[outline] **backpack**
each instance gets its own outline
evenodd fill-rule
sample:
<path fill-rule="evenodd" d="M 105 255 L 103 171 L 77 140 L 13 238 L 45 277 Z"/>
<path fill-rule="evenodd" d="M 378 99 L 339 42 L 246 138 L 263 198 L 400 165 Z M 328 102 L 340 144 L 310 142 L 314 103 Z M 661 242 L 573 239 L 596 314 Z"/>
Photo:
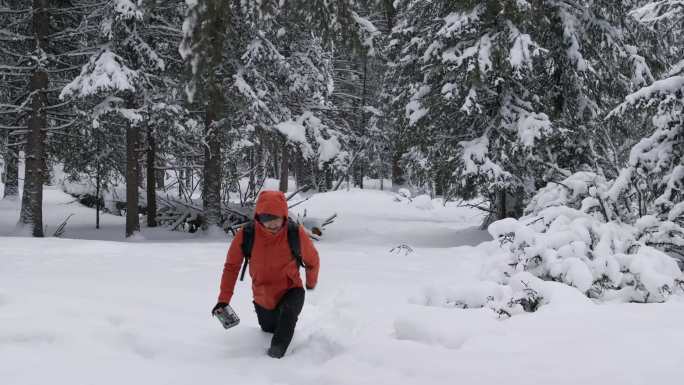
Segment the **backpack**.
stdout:
<path fill-rule="evenodd" d="M 254 243 L 255 229 L 255 225 L 254 221 L 250 221 L 243 226 L 243 240 L 241 245 L 241 249 L 244 257 L 244 261 L 240 277 L 240 281 L 244 280 L 245 273 L 248 265 Z M 306 268 L 301 257 L 301 252 L 299 232 L 299 224 L 288 217 L 287 232 L 288 243 L 292 254 L 297 263 L 297 266 Z"/>

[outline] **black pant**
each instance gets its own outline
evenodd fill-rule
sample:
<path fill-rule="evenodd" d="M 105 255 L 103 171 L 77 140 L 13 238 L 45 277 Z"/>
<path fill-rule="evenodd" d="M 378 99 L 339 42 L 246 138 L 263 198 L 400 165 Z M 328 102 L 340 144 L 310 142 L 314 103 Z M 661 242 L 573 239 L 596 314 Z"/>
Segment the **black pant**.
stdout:
<path fill-rule="evenodd" d="M 254 304 L 259 324 L 264 332 L 273 333 L 273 337 L 271 341 L 271 346 L 280 346 L 287 349 L 293 337 L 296 324 L 303 307 L 305 296 L 305 290 L 302 288 L 293 288 L 287 291 L 274 310 L 265 309 L 256 303 Z"/>

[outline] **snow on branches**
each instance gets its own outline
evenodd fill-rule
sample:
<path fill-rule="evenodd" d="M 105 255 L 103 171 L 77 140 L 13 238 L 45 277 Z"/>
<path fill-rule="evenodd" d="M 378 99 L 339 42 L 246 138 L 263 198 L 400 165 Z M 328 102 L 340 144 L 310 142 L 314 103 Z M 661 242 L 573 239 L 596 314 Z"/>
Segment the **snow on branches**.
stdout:
<path fill-rule="evenodd" d="M 517 220 L 510 218 L 493 223 L 488 230 L 507 252 L 505 260 L 501 261 L 499 279 L 505 284 L 515 273 L 528 272 L 541 279 L 561 282 L 576 288 L 588 296 L 602 301 L 615 300 L 638 302 L 661 302 L 666 300 L 676 291 L 682 288 L 684 277 L 675 259 L 667 253 L 673 253 L 671 247 L 684 245 L 684 228 L 671 221 L 659 219 L 652 215 L 645 215 L 632 222 L 624 221 L 618 216 L 617 207 L 624 203 L 613 201 L 610 192 L 612 185 L 620 181 L 607 181 L 600 176 L 589 172 L 579 172 L 560 182 L 551 184 L 539 191 L 527 208 L 527 215 Z M 620 195 L 621 200 L 627 199 L 625 195 Z"/>

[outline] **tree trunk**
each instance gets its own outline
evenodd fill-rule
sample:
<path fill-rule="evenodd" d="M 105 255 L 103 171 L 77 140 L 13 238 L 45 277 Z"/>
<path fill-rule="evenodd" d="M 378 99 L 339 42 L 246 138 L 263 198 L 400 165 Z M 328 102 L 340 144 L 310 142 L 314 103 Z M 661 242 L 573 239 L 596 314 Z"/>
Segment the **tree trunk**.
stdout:
<path fill-rule="evenodd" d="M 392 176 L 393 190 L 397 190 L 405 185 L 406 181 L 405 176 L 403 170 L 401 166 L 401 160 L 403 153 L 399 151 L 395 151 L 393 155 L 392 162 Z"/>
<path fill-rule="evenodd" d="M 385 14 L 387 25 L 387 31 L 391 31 L 394 25 L 394 22 L 396 10 L 395 9 L 393 0 L 384 0 Z"/>
<path fill-rule="evenodd" d="M 101 173 L 100 162 L 98 159 L 96 167 L 96 229 L 100 229 L 100 205 L 101 183 Z"/>
<path fill-rule="evenodd" d="M 249 151 L 249 180 L 247 188 L 246 195 L 250 194 L 256 190 L 257 171 L 256 162 L 256 155 L 257 149 L 253 146 Z"/>
<path fill-rule="evenodd" d="M 147 192 L 147 223 L 148 227 L 157 227 L 156 218 L 157 214 L 156 195 L 156 177 L 157 175 L 155 166 L 156 154 L 156 144 L 152 128 L 148 125 L 147 134 L 147 143 L 148 145 L 146 151 L 147 159 L 147 178 L 146 182 Z"/>
<path fill-rule="evenodd" d="M 126 155 L 127 159 L 126 170 L 126 200 L 127 204 L 126 215 L 126 237 L 130 237 L 140 230 L 138 210 L 138 182 L 140 169 L 139 165 L 140 135 L 138 125 L 129 122 L 126 131 Z M 131 93 L 126 95 L 126 107 L 132 109 L 136 108 L 135 95 Z"/>
<path fill-rule="evenodd" d="M 296 188 L 298 189 L 302 187 L 304 183 L 304 161 L 302 156 L 300 152 L 298 150 L 296 153 L 296 158 L 294 168 L 295 166 L 295 176 Z"/>
<path fill-rule="evenodd" d="M 182 164 L 184 162 L 181 160 L 179 160 L 180 168 L 179 166 L 177 177 L 178 192 L 178 196 L 182 198 L 184 197 L 184 182 L 185 178 L 184 174 L 185 170 Z"/>
<path fill-rule="evenodd" d="M 165 183 L 166 172 L 164 168 L 155 170 L 156 175 L 155 177 L 157 184 L 157 189 L 162 190 L 166 190 Z M 156 153 L 156 148 L 155 151 Z M 161 166 L 164 167 L 166 166 Z"/>
<path fill-rule="evenodd" d="M 135 149 L 136 151 L 136 167 L 137 183 L 138 191 L 145 188 L 146 168 L 143 162 L 144 158 L 145 148 L 146 133 L 147 129 L 146 128 L 142 129 L 139 126 L 136 131 L 137 137 L 136 142 L 137 144 Z"/>
<path fill-rule="evenodd" d="M 206 115 L 206 140 L 204 166 L 204 197 L 206 213 L 206 221 L 208 226 L 218 226 L 221 222 L 221 178 L 222 174 L 221 167 L 221 129 L 218 123 L 222 118 L 224 107 L 224 97 L 221 87 L 217 84 L 209 84 L 209 96 Z"/>
<path fill-rule="evenodd" d="M 281 165 L 280 170 L 281 172 L 280 177 L 280 181 L 279 190 L 284 193 L 288 191 L 289 171 L 289 148 L 287 144 L 287 140 L 285 138 L 282 148 Z"/>
<path fill-rule="evenodd" d="M 282 161 L 280 157 L 281 149 L 282 151 L 282 146 L 279 145 L 280 141 L 277 139 L 269 141 L 269 152 L 271 155 L 271 160 L 270 164 L 272 168 L 269 171 L 270 174 L 269 177 L 274 178 L 280 178 L 281 173 L 280 172 L 280 165 Z"/>
<path fill-rule="evenodd" d="M 320 175 L 321 174 L 319 186 L 319 192 L 324 192 L 331 191 L 333 187 L 333 175 L 330 161 L 323 164 Z"/>
<path fill-rule="evenodd" d="M 259 188 L 264 185 L 264 182 L 267 177 L 268 172 L 266 163 L 267 161 L 267 142 L 266 137 L 263 132 L 263 130 L 258 130 L 257 133 L 259 140 L 256 146 L 256 182 Z M 255 199 L 256 197 L 256 193 L 259 191 L 255 191 Z"/>
<path fill-rule="evenodd" d="M 492 223 L 498 220 L 509 218 L 520 218 L 523 213 L 524 193 L 522 189 L 518 188 L 513 190 L 509 189 L 501 189 L 497 191 L 490 196 L 490 214 L 487 216 L 482 224 L 481 228 L 485 229 Z"/>
<path fill-rule="evenodd" d="M 18 195 L 18 182 L 19 178 L 18 171 L 18 158 L 15 149 L 9 148 L 5 156 L 5 170 L 3 178 L 4 179 L 5 187 L 3 194 L 3 198 L 10 199 L 15 199 Z"/>
<path fill-rule="evenodd" d="M 49 78 L 43 66 L 36 63 L 36 69 L 32 75 L 30 84 L 31 102 L 31 113 L 28 126 L 29 131 L 27 139 L 24 184 L 20 222 L 24 225 L 31 225 L 33 237 L 43 237 L 42 213 L 43 185 L 45 174 L 43 168 L 45 164 L 45 144 L 47 128 L 47 117 L 46 108 L 48 104 L 47 93 Z M 48 0 L 33 0 L 33 12 L 34 54 L 37 59 L 45 56 L 44 50 L 47 46 L 47 38 L 49 31 Z"/>
<path fill-rule="evenodd" d="M 299 150 L 297 153 L 296 168 L 296 172 L 297 188 L 301 188 L 305 186 L 316 187 L 312 166 L 311 162 L 304 158 L 303 154 Z"/>
<path fill-rule="evenodd" d="M 139 140 L 138 127 L 129 122 L 126 132 L 126 152 L 127 156 L 126 177 L 126 190 L 127 202 L 126 225 L 126 237 L 129 237 L 140 230 L 138 211 L 138 138 Z"/>
<path fill-rule="evenodd" d="M 436 173 L 434 180 L 434 192 L 435 196 L 439 196 L 444 197 L 447 192 L 449 173 L 445 170 L 442 169 Z"/>
<path fill-rule="evenodd" d="M 353 177 L 354 185 L 354 186 L 363 189 L 364 187 L 363 183 L 364 171 L 363 162 L 361 162 L 360 159 L 354 167 Z"/>
<path fill-rule="evenodd" d="M 495 208 L 496 219 L 499 220 L 506 218 L 506 212 L 507 214 L 506 205 L 507 201 L 506 200 L 506 195 L 507 197 L 506 191 L 503 189 L 496 193 Z"/>
<path fill-rule="evenodd" d="M 222 142 L 222 128 L 220 122 L 224 116 L 225 108 L 225 98 L 223 86 L 223 77 L 230 78 L 231 74 L 223 74 L 218 76 L 224 63 L 224 43 L 226 39 L 226 26 L 231 23 L 230 2 L 213 0 L 206 2 L 208 8 L 207 19 L 203 21 L 208 31 L 207 41 L 211 42 L 209 49 L 206 70 L 206 81 L 205 85 L 207 101 L 205 121 L 205 146 L 203 170 L 203 200 L 206 217 L 206 225 L 211 226 L 218 226 L 221 222 L 221 194 L 222 166 L 221 154 Z"/>

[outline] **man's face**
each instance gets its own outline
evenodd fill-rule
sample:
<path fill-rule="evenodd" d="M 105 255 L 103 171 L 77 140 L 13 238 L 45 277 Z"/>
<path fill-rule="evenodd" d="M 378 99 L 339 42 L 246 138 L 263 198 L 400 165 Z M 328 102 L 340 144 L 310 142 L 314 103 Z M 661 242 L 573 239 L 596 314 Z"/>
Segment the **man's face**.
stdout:
<path fill-rule="evenodd" d="M 274 234 L 278 232 L 281 228 L 282 227 L 284 222 L 284 218 L 282 217 L 278 217 L 267 221 L 263 221 L 262 223 L 266 229 L 270 232 Z"/>

